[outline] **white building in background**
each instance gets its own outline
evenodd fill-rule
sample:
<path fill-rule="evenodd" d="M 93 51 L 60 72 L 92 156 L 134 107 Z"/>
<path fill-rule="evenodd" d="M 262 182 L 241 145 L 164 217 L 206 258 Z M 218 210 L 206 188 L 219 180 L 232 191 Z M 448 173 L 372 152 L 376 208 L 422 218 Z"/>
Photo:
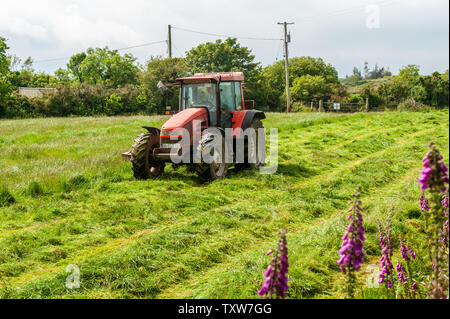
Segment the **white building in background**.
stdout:
<path fill-rule="evenodd" d="M 25 97 L 30 98 L 42 97 L 45 93 L 50 93 L 55 92 L 58 90 L 55 88 L 37 88 L 23 87 L 19 87 L 18 94 Z"/>

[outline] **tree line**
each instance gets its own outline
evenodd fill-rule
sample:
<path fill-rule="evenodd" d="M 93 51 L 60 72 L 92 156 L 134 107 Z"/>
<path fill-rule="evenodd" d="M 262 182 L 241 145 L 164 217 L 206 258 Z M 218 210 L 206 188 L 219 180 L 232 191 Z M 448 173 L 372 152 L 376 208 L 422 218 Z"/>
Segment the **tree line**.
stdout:
<path fill-rule="evenodd" d="M 178 77 L 188 76 L 198 72 L 218 72 L 243 71 L 245 76 L 244 92 L 246 99 L 254 99 L 256 105 L 272 111 L 282 111 L 286 102 L 285 97 L 284 60 L 265 67 L 256 61 L 251 49 L 240 45 L 234 38 L 201 44 L 188 51 L 185 58 L 173 58 L 151 57 L 144 65 L 140 65 L 132 54 L 121 54 L 116 50 L 106 48 L 90 48 L 71 57 L 65 68 L 58 69 L 52 74 L 34 71 L 32 57 L 22 61 L 16 56 L 8 54 L 8 46 L 5 38 L 0 37 L 0 117 L 6 118 L 46 116 L 79 116 L 133 114 L 160 114 L 164 112 L 165 104 L 176 108 L 178 104 L 178 93 L 176 87 L 170 87 L 164 98 L 157 88 L 157 82 L 172 83 Z M 293 110 L 301 110 L 312 101 L 333 101 L 362 103 L 369 97 L 371 107 L 396 106 L 408 109 L 417 109 L 425 106 L 444 107 L 449 105 L 449 71 L 442 74 L 436 72 L 429 76 L 420 75 L 418 66 L 410 65 L 401 69 L 399 75 L 393 77 L 388 69 L 376 65 L 371 71 L 366 63 L 363 70 L 364 76 L 356 66 L 352 76 L 340 81 L 335 67 L 319 58 L 309 57 L 292 57 L 289 62 L 290 79 Z M 47 93 L 42 97 L 30 99 L 17 94 L 18 87 L 52 87 L 58 90 Z M 349 87 L 360 85 L 358 92 L 349 93 Z M 388 79 L 380 84 L 370 82 L 374 79 Z"/>

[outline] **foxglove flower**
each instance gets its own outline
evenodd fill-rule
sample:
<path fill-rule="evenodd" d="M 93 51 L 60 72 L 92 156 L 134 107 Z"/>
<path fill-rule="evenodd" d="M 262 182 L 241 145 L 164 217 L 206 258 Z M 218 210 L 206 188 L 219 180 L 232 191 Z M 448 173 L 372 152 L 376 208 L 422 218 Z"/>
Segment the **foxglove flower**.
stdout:
<path fill-rule="evenodd" d="M 417 282 L 414 282 L 411 287 L 411 289 L 415 294 L 417 291 Z"/>
<path fill-rule="evenodd" d="M 283 228 L 280 233 L 280 237 L 277 248 L 275 251 L 275 256 L 274 256 L 264 274 L 265 279 L 263 284 L 261 288 L 258 292 L 259 296 L 263 297 L 265 294 L 269 298 L 286 298 L 286 292 L 289 288 L 287 275 L 289 266 L 288 261 L 288 254 L 286 234 L 286 230 Z M 265 254 L 269 255 L 273 252 L 271 250 Z"/>
<path fill-rule="evenodd" d="M 360 195 L 361 187 L 359 187 L 357 192 L 354 195 L 354 199 L 350 202 L 353 206 L 346 212 L 350 212 L 350 214 L 346 219 L 351 221 L 342 239 L 342 244 L 339 253 L 341 257 L 338 261 L 338 263 L 342 271 L 348 275 L 347 287 L 348 297 L 352 298 L 354 286 L 356 281 L 354 272 L 359 271 L 364 260 L 365 255 L 363 251 L 365 236 L 365 230 L 363 226 L 362 208 L 361 207 L 362 203 L 360 200 Z"/>
<path fill-rule="evenodd" d="M 425 157 L 422 161 L 423 165 L 423 169 L 419 178 L 419 182 L 422 192 L 430 188 L 438 187 L 443 194 L 447 189 L 446 184 L 450 183 L 449 182 L 448 169 L 443 161 L 442 162 L 443 157 L 435 147 L 434 143 L 430 144 L 431 150 L 427 153 Z"/>
<path fill-rule="evenodd" d="M 406 270 L 401 262 L 398 262 L 396 266 L 398 281 L 401 283 L 406 282 L 408 281 L 407 274 Z"/>
<path fill-rule="evenodd" d="M 441 204 L 444 209 L 444 214 L 445 214 L 447 218 L 448 216 L 449 201 L 449 197 L 448 194 L 444 194 L 442 198 Z"/>
<path fill-rule="evenodd" d="M 391 239 L 391 231 L 390 218 L 389 218 L 387 226 L 385 227 L 385 231 L 383 232 L 380 224 L 378 224 L 380 240 L 380 244 L 381 252 L 382 257 L 380 258 L 381 264 L 381 270 L 379 276 L 379 284 L 385 283 L 389 289 L 393 288 L 393 283 L 391 279 L 392 269 L 393 271 L 393 265 L 390 259 L 392 257 L 393 253 Z"/>
<path fill-rule="evenodd" d="M 448 210 L 446 214 L 445 206 L 449 202 L 442 200 L 442 193 L 446 194 L 448 190 L 449 179 L 448 174 L 448 169 L 443 161 L 443 157 L 437 149 L 435 144 L 431 142 L 429 151 L 423 161 L 423 169 L 419 178 L 419 183 L 422 190 L 429 192 L 430 208 L 424 215 L 426 220 L 427 246 L 429 254 L 429 265 L 434 267 L 430 278 L 431 294 L 432 298 L 440 298 L 446 295 L 443 291 L 448 291 L 448 255 L 445 248 L 445 241 L 442 236 L 445 235 L 445 223 L 448 218 Z"/>
<path fill-rule="evenodd" d="M 409 243 L 407 245 L 407 249 L 413 260 L 414 259 L 416 258 L 416 254 L 415 252 L 411 247 Z"/>
<path fill-rule="evenodd" d="M 420 201 L 421 211 L 423 213 L 430 210 L 429 201 L 425 198 L 424 197 L 424 191 L 422 191 L 421 194 L 419 201 Z"/>
<path fill-rule="evenodd" d="M 400 252 L 403 259 L 408 262 L 411 260 L 408 254 L 408 251 L 404 245 L 402 240 L 400 240 Z"/>

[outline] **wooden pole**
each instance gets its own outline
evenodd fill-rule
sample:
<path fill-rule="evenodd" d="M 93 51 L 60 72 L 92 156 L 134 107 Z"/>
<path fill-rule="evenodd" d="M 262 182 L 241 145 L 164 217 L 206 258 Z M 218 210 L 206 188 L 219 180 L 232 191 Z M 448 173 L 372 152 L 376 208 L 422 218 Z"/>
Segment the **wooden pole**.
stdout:
<path fill-rule="evenodd" d="M 295 24 L 294 23 L 290 23 L 285 22 L 277 24 L 282 25 L 284 26 L 284 39 L 285 59 L 285 70 L 286 100 L 286 110 L 288 114 L 290 111 L 290 92 L 289 75 L 289 71 L 288 66 L 289 68 L 288 48 L 288 40 L 287 25 L 291 24 Z"/>
<path fill-rule="evenodd" d="M 168 50 L 169 58 L 172 58 L 172 41 L 171 30 L 171 26 L 169 23 L 168 28 Z"/>
<path fill-rule="evenodd" d="M 323 104 L 323 100 L 321 99 L 319 102 L 319 112 L 324 112 Z"/>

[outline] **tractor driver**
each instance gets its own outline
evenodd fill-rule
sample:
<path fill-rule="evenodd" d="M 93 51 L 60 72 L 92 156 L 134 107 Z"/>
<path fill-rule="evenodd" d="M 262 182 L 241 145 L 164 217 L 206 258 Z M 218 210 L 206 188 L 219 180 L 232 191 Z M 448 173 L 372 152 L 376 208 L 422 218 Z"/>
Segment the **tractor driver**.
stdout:
<path fill-rule="evenodd" d="M 204 101 L 205 103 L 208 107 L 212 106 L 216 106 L 216 94 L 213 85 L 208 85 L 207 87 L 206 85 L 207 93 L 207 99 Z"/>
<path fill-rule="evenodd" d="M 201 104 L 205 104 L 208 109 L 209 113 L 209 117 L 212 123 L 210 124 L 216 125 L 217 104 L 216 99 L 215 85 L 209 84 L 211 85 L 206 85 L 206 90 L 207 94 L 206 99 L 202 102 L 205 102 Z"/>

